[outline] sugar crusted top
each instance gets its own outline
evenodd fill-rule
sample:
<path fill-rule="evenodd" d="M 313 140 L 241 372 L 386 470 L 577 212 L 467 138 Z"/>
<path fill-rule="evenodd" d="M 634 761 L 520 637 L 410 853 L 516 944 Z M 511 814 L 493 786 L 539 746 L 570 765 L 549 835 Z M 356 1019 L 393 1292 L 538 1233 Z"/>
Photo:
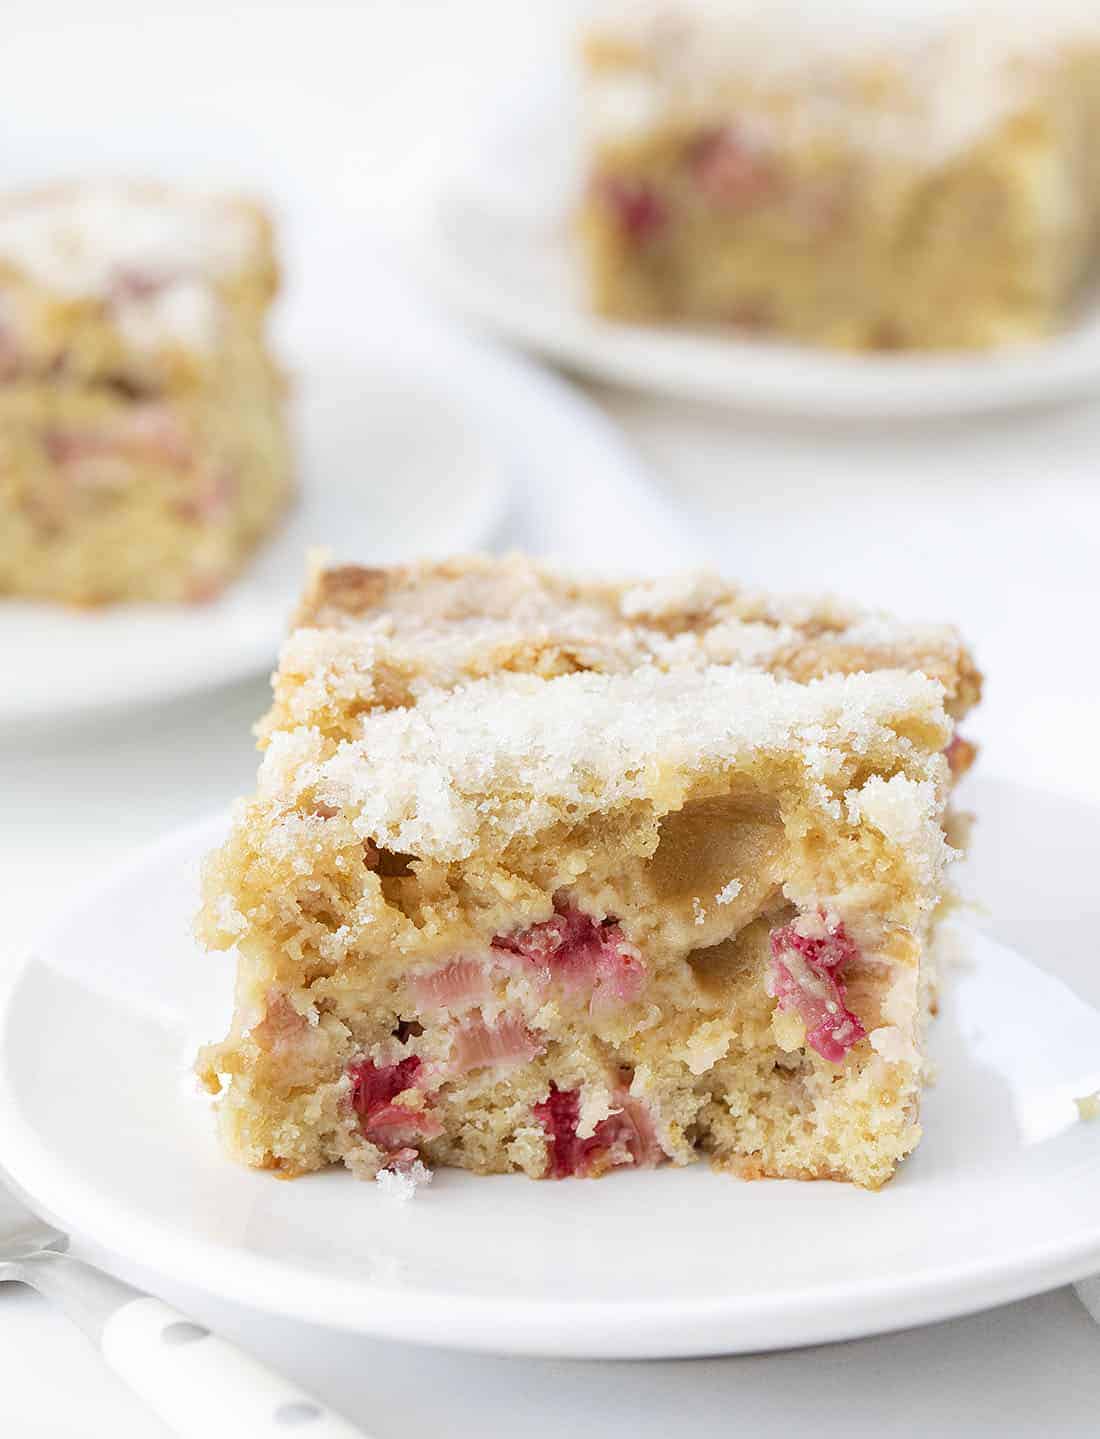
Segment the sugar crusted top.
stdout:
<path fill-rule="evenodd" d="M 567 575 L 518 556 L 496 559 L 476 557 L 386 570 L 319 569 L 314 575 L 294 633 L 286 643 L 275 682 L 276 704 L 262 732 L 317 724 L 337 737 L 354 737 L 364 711 L 417 704 L 435 689 L 450 689 L 493 674 L 532 673 L 545 679 L 576 672 L 628 674 L 644 666 L 670 671 L 703 670 L 715 665 L 766 672 L 803 683 L 829 674 L 890 669 L 920 671 L 942 683 L 949 712 L 957 718 L 977 700 L 981 679 L 957 633 L 946 626 L 913 626 L 833 600 L 783 599 L 747 591 L 707 573 L 691 573 L 617 584 Z"/>
<path fill-rule="evenodd" d="M 692 789 L 780 759 L 796 785 L 840 817 L 838 791 L 856 756 L 882 768 L 903 768 L 913 791 L 938 788 L 947 770 L 939 753 L 949 734 L 940 685 L 922 675 L 893 672 L 830 677 L 806 685 L 729 667 L 668 672 L 647 665 L 627 675 L 577 673 L 544 680 L 535 675 L 509 674 L 474 682 L 452 692 L 432 691 L 411 708 L 378 711 L 364 718 L 359 737 L 328 747 L 317 730 L 305 727 L 274 734 L 260 770 L 259 801 L 289 811 L 312 804 L 346 811 L 363 837 L 389 849 L 450 862 L 482 850 L 499 853 L 513 840 L 643 801 L 660 814 L 679 807 Z M 296 843 L 292 824 L 286 842 Z M 277 844 L 277 822 L 269 838 Z"/>
<path fill-rule="evenodd" d="M 588 120 L 597 135 L 613 138 L 657 123 L 667 105 L 681 113 L 704 112 L 737 96 L 739 108 L 752 107 L 753 96 L 784 95 L 782 136 L 838 134 L 858 149 L 906 154 L 933 163 L 971 144 L 1035 95 L 1068 46 L 1100 44 L 1100 14 L 1089 0 L 1053 0 L 1038 8 L 1029 0 L 891 0 L 838 0 L 814 7 L 783 0 L 762 7 L 745 0 L 610 0 L 597 8 L 587 42 L 593 77 Z M 770 120 L 765 106 L 758 118 L 766 130 Z"/>
<path fill-rule="evenodd" d="M 253 264 L 266 262 L 267 231 L 262 212 L 242 199 L 145 184 L 98 181 L 15 193 L 0 199 L 0 271 L 8 267 L 28 282 L 61 297 L 102 300 L 111 303 L 121 328 L 138 348 L 171 337 L 200 347 L 209 341 L 214 325 L 215 287 Z"/>
<path fill-rule="evenodd" d="M 214 278 L 230 274 L 245 264 L 260 242 L 256 215 L 247 204 L 203 193 L 116 182 L 97 182 L 20 193 L 0 200 L 0 259 L 26 271 L 50 287 L 69 294 L 105 293 L 122 274 L 137 272 L 155 279 L 184 272 Z"/>

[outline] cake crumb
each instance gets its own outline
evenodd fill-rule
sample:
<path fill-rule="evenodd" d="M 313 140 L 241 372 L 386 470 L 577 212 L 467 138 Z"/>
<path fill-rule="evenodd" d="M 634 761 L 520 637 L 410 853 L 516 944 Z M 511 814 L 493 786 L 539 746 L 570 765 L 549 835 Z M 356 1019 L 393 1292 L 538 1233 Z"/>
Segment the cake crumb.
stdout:
<path fill-rule="evenodd" d="M 704 925 L 706 918 L 706 913 L 701 901 L 698 897 L 693 897 L 692 904 L 694 919 L 694 923 L 698 926 Z"/>
<path fill-rule="evenodd" d="M 1094 1121 L 1100 1119 L 1100 1090 L 1091 1094 L 1075 1099 L 1080 1119 L 1084 1121 Z"/>
<path fill-rule="evenodd" d="M 407 1168 L 383 1168 L 378 1171 L 375 1181 L 383 1195 L 390 1200 L 402 1204 L 406 1203 L 414 1197 L 418 1188 L 429 1185 L 432 1179 L 432 1172 L 418 1159 Z"/>
<path fill-rule="evenodd" d="M 721 906 L 730 904 L 740 893 L 742 889 L 742 883 L 739 879 L 735 878 L 730 880 L 716 896 L 716 902 Z"/>

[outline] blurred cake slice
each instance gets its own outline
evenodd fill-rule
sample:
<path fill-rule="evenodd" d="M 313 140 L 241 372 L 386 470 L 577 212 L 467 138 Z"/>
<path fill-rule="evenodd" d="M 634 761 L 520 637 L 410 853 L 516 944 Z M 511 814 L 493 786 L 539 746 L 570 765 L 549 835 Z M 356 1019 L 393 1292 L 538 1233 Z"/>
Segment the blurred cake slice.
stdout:
<path fill-rule="evenodd" d="M 228 1151 L 239 1160 L 292 1176 L 341 1159 L 358 1174 L 417 1174 L 433 1164 L 555 1178 L 704 1158 L 747 1175 L 838 1178 L 878 1187 L 918 1141 L 924 1026 L 934 982 L 929 949 L 951 852 L 943 834 L 955 724 L 978 697 L 979 676 L 953 630 L 906 626 L 836 604 L 785 603 L 697 575 L 636 584 L 577 581 L 516 559 L 460 561 L 385 571 L 348 568 L 318 572 L 281 660 L 256 795 L 238 808 L 228 840 L 207 864 L 201 932 L 211 948 L 237 947 L 237 1006 L 230 1035 L 199 1056 Z"/>
<path fill-rule="evenodd" d="M 989 348 L 1034 339 L 1059 327 L 1096 265 L 1100 244 L 1100 17 L 1095 7 L 1061 0 L 1039 7 L 1003 0 L 968 10 L 966 20 L 885 11 L 876 25 L 867 6 L 750 6 L 739 0 L 601 5 L 584 44 L 587 184 L 580 217 L 588 288 L 595 310 L 617 320 L 707 322 L 849 349 Z"/>
<path fill-rule="evenodd" d="M 267 349 L 265 322 L 278 283 L 269 222 L 260 208 L 241 200 L 153 186 L 96 182 L 13 194 L 0 199 L 0 594 L 94 605 L 125 600 L 187 601 L 211 598 L 237 573 L 286 508 L 291 488 L 283 380 Z"/>

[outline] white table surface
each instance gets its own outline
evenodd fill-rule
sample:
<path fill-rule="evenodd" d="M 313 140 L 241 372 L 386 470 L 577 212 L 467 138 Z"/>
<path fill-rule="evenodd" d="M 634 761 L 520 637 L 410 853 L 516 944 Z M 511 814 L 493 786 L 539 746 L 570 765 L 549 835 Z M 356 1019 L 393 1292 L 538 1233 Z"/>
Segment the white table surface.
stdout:
<path fill-rule="evenodd" d="M 590 392 L 624 427 L 672 500 L 696 520 L 714 557 L 755 582 L 804 589 L 827 585 L 919 615 L 957 619 L 972 637 L 992 680 L 977 733 L 990 769 L 1100 801 L 1100 686 L 1094 652 L 1100 601 L 1100 486 L 1090 468 L 1100 427 L 1089 410 L 956 427 L 912 427 L 863 434 L 775 425 L 591 387 Z M 5 146 L 0 179 L 69 154 L 90 157 L 87 116 L 94 113 L 101 161 L 118 169 L 145 161 L 175 135 L 181 169 L 201 170 L 193 139 L 245 121 L 246 137 L 229 158 L 208 148 L 207 168 L 254 170 L 290 197 L 292 225 L 385 223 L 430 166 L 443 131 L 488 95 L 502 56 L 528 58 L 551 40 L 566 6 L 545 0 L 293 6 L 194 4 L 186 8 L 110 0 L 93 7 L 42 0 L 5 7 Z M 1100 1334 L 1067 1290 L 977 1316 L 885 1338 L 780 1355 L 645 1365 L 518 1361 L 422 1351 L 314 1330 L 163 1285 L 161 1291 L 325 1395 L 377 1437 L 555 1435 L 662 1436 L 672 1433 L 861 1435 L 1095 1433 L 1100 1405 Z M 248 728 L 267 700 L 260 680 L 183 704 L 30 735 L 0 734 L 0 892 L 4 913 L 1 965 L 76 888 L 167 828 L 205 814 L 249 786 L 255 763 Z M 12 1286 L 0 1290 L 0 1435 L 14 1439 L 154 1439 L 162 1430 L 104 1371 L 85 1341 L 33 1295 Z"/>

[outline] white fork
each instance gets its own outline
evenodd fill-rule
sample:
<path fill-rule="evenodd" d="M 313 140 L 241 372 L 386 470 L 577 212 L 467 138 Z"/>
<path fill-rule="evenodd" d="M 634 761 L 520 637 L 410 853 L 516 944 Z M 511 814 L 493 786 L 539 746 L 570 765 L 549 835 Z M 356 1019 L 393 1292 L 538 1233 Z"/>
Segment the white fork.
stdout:
<path fill-rule="evenodd" d="M 0 1187 L 0 1280 L 20 1280 L 56 1302 L 99 1348 L 110 1367 L 182 1439 L 286 1439 L 292 1434 L 303 1439 L 366 1439 L 362 1431 L 239 1349 L 177 1311 L 67 1253 L 68 1237 L 39 1220 Z"/>

